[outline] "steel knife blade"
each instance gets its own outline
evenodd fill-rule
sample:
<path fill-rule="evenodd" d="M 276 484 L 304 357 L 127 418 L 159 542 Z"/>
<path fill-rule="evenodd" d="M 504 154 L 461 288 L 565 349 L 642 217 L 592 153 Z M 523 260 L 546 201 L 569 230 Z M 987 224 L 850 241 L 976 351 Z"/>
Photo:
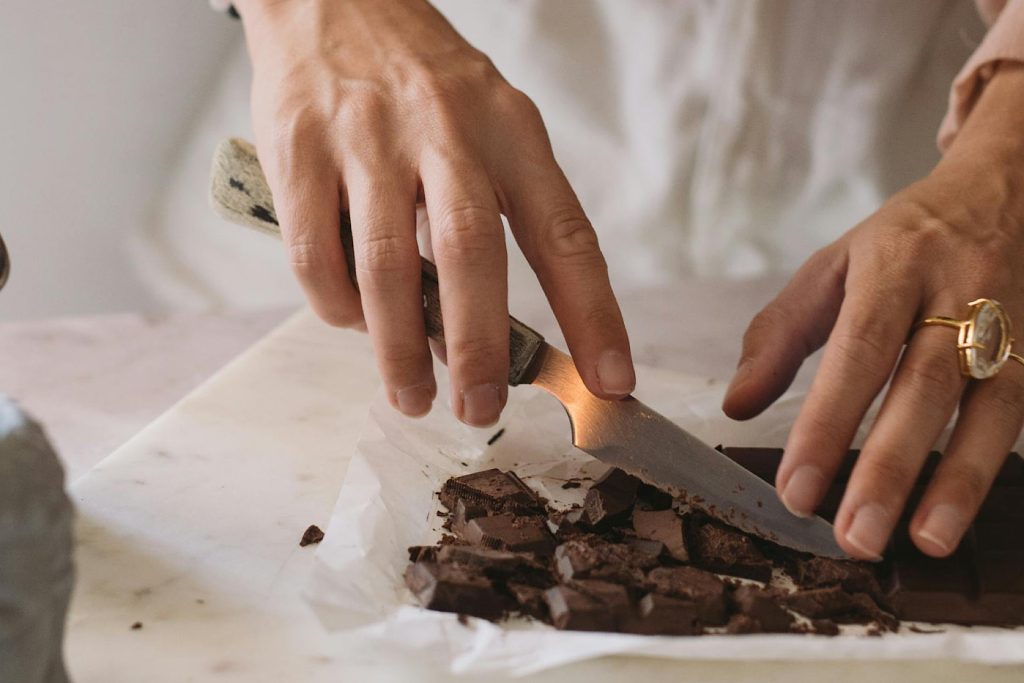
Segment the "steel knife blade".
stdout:
<path fill-rule="evenodd" d="M 619 401 L 602 400 L 588 391 L 569 356 L 546 343 L 541 335 L 510 316 L 510 385 L 531 384 L 549 392 L 563 404 L 571 422 L 574 445 L 592 456 L 686 500 L 690 504 L 738 528 L 795 549 L 833 558 L 847 557 L 834 540 L 832 525 L 819 517 L 800 518 L 787 511 L 771 485 L 631 396 Z M 240 138 L 223 141 L 215 153 L 211 182 L 211 202 L 224 218 L 276 236 L 280 233 L 270 191 L 252 145 Z M 429 337 L 443 341 L 443 330 L 436 268 L 429 261 L 421 260 L 425 328 Z M 349 269 L 357 288 L 349 216 L 342 214 L 340 226 Z"/>

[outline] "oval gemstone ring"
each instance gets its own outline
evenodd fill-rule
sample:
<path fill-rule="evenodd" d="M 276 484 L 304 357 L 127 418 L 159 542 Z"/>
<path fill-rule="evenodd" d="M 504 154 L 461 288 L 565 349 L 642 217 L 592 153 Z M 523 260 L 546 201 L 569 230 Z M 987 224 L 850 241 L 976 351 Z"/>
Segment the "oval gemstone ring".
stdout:
<path fill-rule="evenodd" d="M 970 314 L 965 320 L 958 320 L 942 316 L 935 316 L 926 318 L 915 325 L 914 330 L 927 325 L 934 325 L 950 327 L 958 330 L 957 347 L 962 375 L 976 379 L 984 379 L 992 377 L 998 373 L 1008 359 L 1012 358 L 1024 365 L 1024 358 L 1012 352 L 1011 320 L 1003 307 L 998 301 L 981 298 L 970 303 Z"/>

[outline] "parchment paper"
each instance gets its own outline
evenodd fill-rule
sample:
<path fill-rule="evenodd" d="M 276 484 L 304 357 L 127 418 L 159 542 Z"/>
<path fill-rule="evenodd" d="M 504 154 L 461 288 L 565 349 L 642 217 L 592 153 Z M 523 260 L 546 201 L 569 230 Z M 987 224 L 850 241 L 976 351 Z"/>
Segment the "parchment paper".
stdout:
<path fill-rule="evenodd" d="M 456 673 L 481 672 L 521 675 L 579 660 L 617 654 L 683 659 L 824 660 L 851 659 L 951 659 L 999 663 L 1024 663 L 1024 630 L 926 626 L 935 633 L 902 632 L 875 638 L 846 634 L 831 638 L 803 635 L 772 635 L 661 637 L 560 631 L 522 619 L 499 625 L 473 618 L 463 625 L 455 615 L 420 609 L 402 581 L 410 545 L 434 544 L 441 532 L 435 492 L 448 477 L 493 467 L 514 470 L 546 498 L 567 504 L 581 500 L 583 490 L 563 490 L 560 486 L 568 477 L 598 476 L 607 468 L 571 446 L 568 419 L 558 402 L 538 389 L 523 387 L 511 390 L 508 407 L 500 424 L 489 431 L 475 430 L 459 424 L 444 405 L 438 405 L 428 417 L 416 421 L 399 416 L 380 395 L 372 408 L 365 431 L 358 443 L 325 538 L 306 595 L 327 629 L 382 641 L 401 651 L 414 651 L 440 661 Z M 787 395 L 761 417 L 746 423 L 731 422 L 718 409 L 725 386 L 709 380 L 641 368 L 638 397 L 711 444 L 782 446 L 803 395 Z M 489 447 L 486 442 L 502 428 L 504 434 Z M 441 385 L 438 396 L 447 396 L 447 387 Z"/>

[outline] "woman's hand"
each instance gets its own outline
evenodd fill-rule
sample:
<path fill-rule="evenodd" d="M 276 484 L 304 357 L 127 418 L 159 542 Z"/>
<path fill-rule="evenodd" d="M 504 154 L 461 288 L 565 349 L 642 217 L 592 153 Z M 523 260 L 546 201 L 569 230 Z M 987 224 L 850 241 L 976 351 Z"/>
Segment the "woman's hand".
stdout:
<path fill-rule="evenodd" d="M 1012 321 L 1024 326 L 1024 112 L 1024 67 L 1003 65 L 987 88 L 946 156 L 929 176 L 894 196 L 879 211 L 809 259 L 784 290 L 752 322 L 745 337 L 741 361 L 723 406 L 728 415 L 742 420 L 758 414 L 785 391 L 805 357 L 825 343 L 822 363 L 788 440 L 776 481 L 780 497 L 795 514 L 809 515 L 822 500 L 869 405 L 891 377 L 891 383 L 851 477 L 835 522 L 836 541 L 852 556 L 871 560 L 881 556 L 929 451 L 956 410 L 960 413 L 949 445 L 910 521 L 911 538 L 925 554 L 944 557 L 953 551 L 973 519 L 1024 422 L 1024 366 L 1010 359 L 995 378 L 967 381 L 959 373 L 956 330 L 931 325 L 912 333 L 914 324 L 927 316 L 967 317 L 969 302 L 982 297 L 1002 302 Z"/>
<path fill-rule="evenodd" d="M 545 290 L 584 382 L 598 396 L 617 399 L 632 391 L 635 381 L 627 336 L 594 231 L 555 160 L 540 115 L 531 101 L 504 80 L 487 58 L 463 40 L 425 0 L 240 0 L 236 4 L 244 21 L 254 72 L 252 107 L 257 148 L 271 188 L 291 263 L 313 309 L 327 322 L 344 327 L 366 324 L 392 405 L 410 416 L 427 413 L 437 390 L 424 328 L 415 217 L 417 201 L 425 202 L 438 270 L 454 411 L 464 422 L 483 427 L 496 421 L 506 400 L 509 357 L 506 260 L 502 213 Z M 348 276 L 339 234 L 339 211 L 349 210 L 353 227 L 358 291 Z"/>

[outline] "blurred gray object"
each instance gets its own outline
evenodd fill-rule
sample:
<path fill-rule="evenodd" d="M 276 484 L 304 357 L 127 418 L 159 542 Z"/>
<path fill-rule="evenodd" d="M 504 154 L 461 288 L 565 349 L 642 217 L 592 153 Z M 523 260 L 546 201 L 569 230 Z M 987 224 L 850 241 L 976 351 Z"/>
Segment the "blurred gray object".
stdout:
<path fill-rule="evenodd" d="M 10 270 L 10 261 L 9 256 L 1 234 L 0 236 L 0 289 L 2 289 L 6 283 Z"/>
<path fill-rule="evenodd" d="M 73 584 L 72 539 L 72 506 L 64 490 L 63 470 L 41 427 L 22 412 L 14 402 L 0 394 L 0 683 L 63 683 L 68 680 L 63 659 L 64 623 Z"/>

